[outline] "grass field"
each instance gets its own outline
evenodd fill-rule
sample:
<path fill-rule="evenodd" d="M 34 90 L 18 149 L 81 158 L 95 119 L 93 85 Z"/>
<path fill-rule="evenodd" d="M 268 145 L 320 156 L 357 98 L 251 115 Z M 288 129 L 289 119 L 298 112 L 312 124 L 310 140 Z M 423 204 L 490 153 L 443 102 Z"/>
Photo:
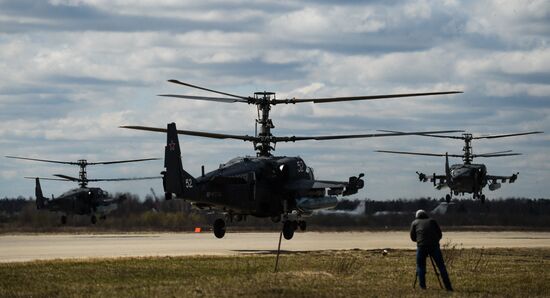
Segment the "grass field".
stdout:
<path fill-rule="evenodd" d="M 550 249 L 461 249 L 448 245 L 444 251 L 455 292 L 450 295 L 440 289 L 432 269 L 428 266 L 427 291 L 412 288 L 415 275 L 414 251 L 401 250 L 391 251 L 384 257 L 380 251 L 366 251 L 360 250 L 287 253 L 281 254 L 278 273 L 274 272 L 275 256 L 271 254 L 227 257 L 161 257 L 84 260 L 63 260 L 0 264 L 0 297 L 72 297 L 76 296 L 93 297 L 185 297 L 196 296 L 219 297 L 253 296 L 260 297 L 298 297 L 433 296 L 521 296 L 525 297 L 550 296 Z"/>

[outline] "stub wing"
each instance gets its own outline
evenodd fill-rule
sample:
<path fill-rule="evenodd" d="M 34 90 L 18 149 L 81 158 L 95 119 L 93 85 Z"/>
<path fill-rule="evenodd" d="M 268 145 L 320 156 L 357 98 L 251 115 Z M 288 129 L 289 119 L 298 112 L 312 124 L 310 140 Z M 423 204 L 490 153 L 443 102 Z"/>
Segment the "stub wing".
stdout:
<path fill-rule="evenodd" d="M 431 175 L 427 175 L 423 173 L 416 172 L 418 176 L 420 182 L 428 182 L 428 181 L 433 183 L 435 188 L 440 189 L 441 189 L 448 186 L 447 183 L 447 176 L 445 175 L 436 175 L 435 173 Z"/>
<path fill-rule="evenodd" d="M 447 177 L 444 175 L 436 175 L 435 173 L 432 175 L 427 175 L 423 173 L 416 172 L 420 181 L 422 182 L 426 182 L 430 181 L 431 182 L 438 181 L 445 182 L 445 181 Z"/>
<path fill-rule="evenodd" d="M 364 174 L 359 175 L 350 177 L 347 182 L 335 181 L 317 180 L 313 180 L 305 179 L 294 181 L 286 185 L 285 187 L 287 190 L 300 191 L 307 191 L 311 190 L 322 189 L 327 190 L 327 195 L 341 195 L 346 196 L 354 194 L 364 187 L 364 182 L 362 178 Z"/>
<path fill-rule="evenodd" d="M 499 181 L 503 183 L 505 183 L 508 181 L 509 183 L 513 183 L 516 181 L 519 174 L 520 173 L 517 173 L 510 176 L 500 176 L 488 175 L 486 176 L 487 180 L 493 182 L 491 183 L 496 183 Z"/>
<path fill-rule="evenodd" d="M 119 204 L 126 200 L 126 196 L 124 195 L 120 195 L 120 196 L 113 198 L 108 199 L 104 199 L 99 202 L 99 205 L 103 205 L 105 206 L 115 204 Z"/>
<path fill-rule="evenodd" d="M 285 188 L 289 190 L 304 190 L 317 189 L 344 188 L 347 186 L 347 182 L 328 181 L 316 180 L 310 180 L 305 179 L 301 180 L 298 180 L 291 183 L 287 184 Z"/>

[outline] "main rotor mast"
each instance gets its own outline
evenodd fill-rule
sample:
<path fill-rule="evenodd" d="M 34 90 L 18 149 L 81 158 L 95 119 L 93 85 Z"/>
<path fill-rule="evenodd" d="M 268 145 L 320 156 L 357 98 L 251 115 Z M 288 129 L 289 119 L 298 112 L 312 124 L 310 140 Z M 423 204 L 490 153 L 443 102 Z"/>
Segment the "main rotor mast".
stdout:
<path fill-rule="evenodd" d="M 472 149 L 471 142 L 473 138 L 472 134 L 466 133 L 464 134 L 463 135 L 463 139 L 465 142 L 465 144 L 463 148 L 464 153 L 463 158 L 464 163 L 467 164 L 471 164 L 471 163 L 473 160 L 473 154 Z"/>
<path fill-rule="evenodd" d="M 275 148 L 271 146 L 272 140 L 273 135 L 271 133 L 271 129 L 275 127 L 273 124 L 272 119 L 269 118 L 269 114 L 271 106 L 276 99 L 274 92 L 254 92 L 255 103 L 257 106 L 258 113 L 258 117 L 255 122 L 260 125 L 259 134 L 255 137 L 259 137 L 259 141 L 255 141 L 253 142 L 255 150 L 257 151 L 257 156 L 271 156 L 270 150 L 275 150 Z"/>
<path fill-rule="evenodd" d="M 81 188 L 86 188 L 88 182 L 86 169 L 87 163 L 88 165 L 87 160 L 83 159 L 79 160 L 77 162 L 80 168 L 79 175 L 79 180 L 78 182 Z"/>

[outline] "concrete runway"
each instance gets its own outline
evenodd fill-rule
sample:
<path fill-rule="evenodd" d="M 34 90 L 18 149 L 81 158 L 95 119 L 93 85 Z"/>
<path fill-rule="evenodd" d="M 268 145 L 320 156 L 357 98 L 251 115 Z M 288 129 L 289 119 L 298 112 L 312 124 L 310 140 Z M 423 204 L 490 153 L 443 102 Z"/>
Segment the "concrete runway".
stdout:
<path fill-rule="evenodd" d="M 121 234 L 76 234 L 0 235 L 0 262 L 13 262 L 38 260 L 78 258 L 105 258 L 139 256 L 172 256 L 195 255 L 231 255 L 251 253 L 265 253 L 274 252 L 277 248 L 279 233 L 227 233 L 224 239 L 216 239 L 210 231 L 201 233 L 143 233 Z M 281 251 L 343 250 L 352 249 L 415 249 L 415 244 L 409 240 L 408 232 L 334 232 L 320 233 L 316 232 L 296 233 L 291 241 L 282 240 Z M 464 248 L 481 247 L 489 248 L 504 247 L 539 247 L 550 248 L 550 232 L 445 232 L 441 243 L 451 242 Z"/>

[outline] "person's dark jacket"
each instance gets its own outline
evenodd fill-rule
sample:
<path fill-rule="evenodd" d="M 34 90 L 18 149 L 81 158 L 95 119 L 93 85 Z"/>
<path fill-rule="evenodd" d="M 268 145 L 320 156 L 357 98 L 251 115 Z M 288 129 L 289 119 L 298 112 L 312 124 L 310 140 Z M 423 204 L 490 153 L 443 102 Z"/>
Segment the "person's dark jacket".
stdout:
<path fill-rule="evenodd" d="M 439 246 L 439 241 L 442 237 L 442 233 L 439 226 L 435 220 L 427 217 L 423 218 L 417 218 L 412 222 L 410 232 L 410 236 L 412 241 L 417 242 L 417 246 Z"/>

